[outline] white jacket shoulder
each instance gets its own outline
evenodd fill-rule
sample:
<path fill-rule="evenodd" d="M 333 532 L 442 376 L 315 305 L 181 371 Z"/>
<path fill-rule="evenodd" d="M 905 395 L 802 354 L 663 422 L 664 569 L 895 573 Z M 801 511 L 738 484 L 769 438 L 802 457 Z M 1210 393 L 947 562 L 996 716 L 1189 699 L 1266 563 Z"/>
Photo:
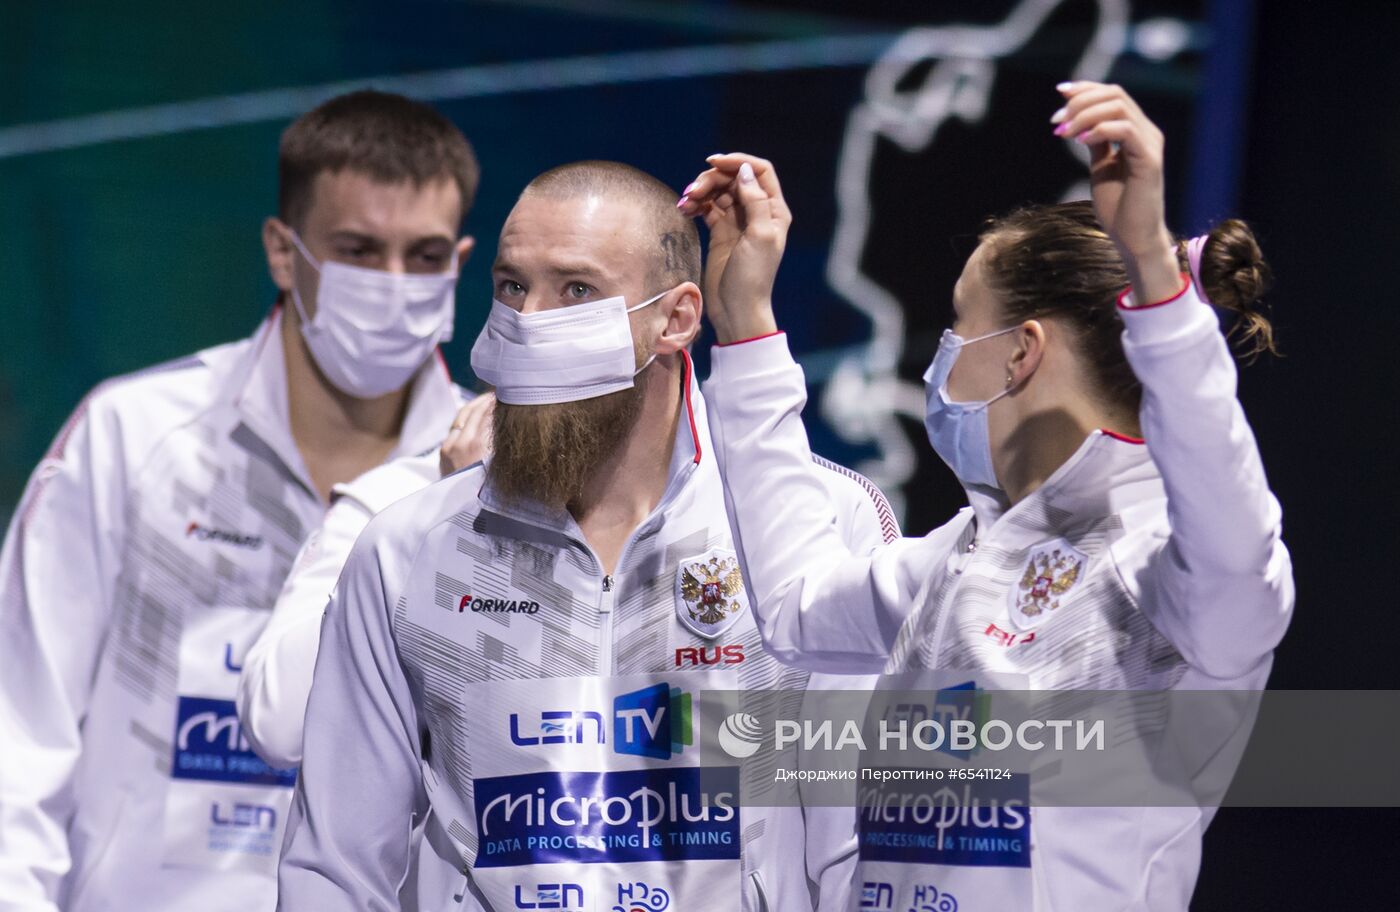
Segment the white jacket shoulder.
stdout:
<path fill-rule="evenodd" d="M 895 512 L 880 488 L 867 477 L 843 465 L 813 454 L 811 461 L 823 470 L 819 475 L 837 509 L 838 520 L 848 531 L 857 533 L 856 538 L 863 541 L 873 538 L 875 543 L 890 543 L 900 538 L 902 533 Z"/>
<path fill-rule="evenodd" d="M 230 368 L 244 354 L 251 343 L 246 339 L 186 356 L 103 381 L 93 388 L 79 404 L 55 440 L 49 458 L 61 458 L 66 441 L 78 423 L 85 423 L 96 430 L 93 440 L 122 444 L 128 460 L 138 459 L 170 432 L 186 424 L 211 407 Z"/>
<path fill-rule="evenodd" d="M 333 499 L 348 498 L 357 502 L 372 514 L 377 514 L 398 500 L 440 479 L 439 451 L 435 449 L 425 454 L 399 458 L 372 469 L 352 481 L 333 487 Z"/>

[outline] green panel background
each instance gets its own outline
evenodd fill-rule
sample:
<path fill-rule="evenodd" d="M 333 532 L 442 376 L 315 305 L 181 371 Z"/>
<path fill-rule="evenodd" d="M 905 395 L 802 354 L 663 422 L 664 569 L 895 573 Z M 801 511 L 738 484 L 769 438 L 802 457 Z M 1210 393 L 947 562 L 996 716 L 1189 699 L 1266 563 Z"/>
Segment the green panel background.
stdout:
<path fill-rule="evenodd" d="M 903 29 L 920 22 L 998 24 L 1020 0 L 926 0 L 858 5 L 831 0 L 475 0 L 244 2 L 197 5 L 160 0 L 125 3 L 52 3 L 0 0 L 0 357 L 0 521 L 11 511 L 34 464 L 81 397 L 102 380 L 249 334 L 274 301 L 259 240 L 261 221 L 275 209 L 277 140 L 290 117 L 315 103 L 309 95 L 260 120 L 217 124 L 173 133 L 7 155 L 6 137 L 40 124 L 253 93 L 307 92 L 329 84 L 364 85 L 406 75 L 521 63 L 529 75 L 568 79 L 568 73 L 538 61 L 697 49 L 706 61 L 722 58 L 708 48 L 790 41 L 807 48 L 805 63 L 754 74 L 721 65 L 714 75 L 665 78 L 676 60 L 638 64 L 643 75 L 547 90 L 440 93 L 434 103 L 470 136 L 483 166 L 482 189 L 465 228 L 479 240 L 458 290 L 457 336 L 444 350 L 455 376 L 469 381 L 469 347 L 489 306 L 489 271 L 497 232 L 521 186 L 545 168 L 585 157 L 636 163 L 678 189 L 720 148 L 749 148 L 780 162 L 788 197 L 801 202 L 779 284 L 783 304 L 802 316 L 785 324 L 816 386 L 841 352 L 868 336 L 868 322 L 828 287 L 824 271 L 835 219 L 834 178 L 848 113 L 860 96 L 867 66 Z M 1121 79 L 1148 92 L 1179 136 L 1193 106 L 1194 49 L 1169 64 L 1125 56 Z M 1005 63 L 1003 73 L 1045 82 L 1047 95 L 1004 121 L 1028 132 L 1054 98 L 1049 88 L 1081 47 L 1082 37 L 1061 29 L 1035 52 Z M 810 429 L 816 450 L 853 466 L 870 452 L 840 439 L 814 417 Z M 1195 0 L 1139 0 L 1133 18 L 1199 13 Z M 900 235 L 895 257 L 927 257 L 916 225 Z M 942 301 L 952 276 L 917 291 L 918 300 Z M 931 173 L 937 195 L 957 192 L 959 182 Z M 1081 13 L 1095 9 L 1095 0 L 1062 0 Z M 1021 201 L 977 200 L 989 212 Z M 1048 194 L 1064 189 L 1058 177 L 1047 182 Z"/>
<path fill-rule="evenodd" d="M 276 206 L 276 144 L 287 117 L 0 159 L 0 401 L 0 520 L 11 510 L 30 471 L 68 414 L 92 386 L 104 379 L 248 334 L 274 301 L 259 240 L 260 223 Z M 695 28 L 651 15 L 602 20 L 534 6 L 421 0 L 393 3 L 349 2 L 196 4 L 165 2 L 64 4 L 0 0 L 0 128 L 222 95 L 492 63 L 695 42 Z M 520 186 L 536 172 L 570 158 L 668 155 L 679 176 L 709 150 L 698 133 L 681 146 L 649 140 L 638 150 L 633 112 L 659 90 L 643 85 L 438 104 L 471 136 L 486 170 L 482 193 L 466 228 L 481 241 L 459 290 L 458 337 L 446 350 L 456 372 L 465 374 L 466 353 L 489 304 L 488 271 L 496 231 Z M 559 122 L 565 112 L 585 115 L 576 127 Z M 613 95 L 589 111 L 590 92 Z M 581 44 L 580 25 L 593 26 Z"/>

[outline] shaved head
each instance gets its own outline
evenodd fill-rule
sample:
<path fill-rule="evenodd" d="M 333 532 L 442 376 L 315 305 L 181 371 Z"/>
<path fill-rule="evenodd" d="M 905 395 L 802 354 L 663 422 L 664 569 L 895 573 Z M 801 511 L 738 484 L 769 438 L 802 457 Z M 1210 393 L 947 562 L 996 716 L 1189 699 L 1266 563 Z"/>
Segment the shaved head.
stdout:
<path fill-rule="evenodd" d="M 686 217 L 676 207 L 677 194 L 658 179 L 630 165 L 608 161 L 582 161 L 557 167 L 538 176 L 522 191 L 522 199 L 532 195 L 555 199 L 569 199 L 594 196 L 635 207 L 639 219 L 641 254 L 649 258 L 649 284 L 658 291 L 689 281 L 698 285 L 701 280 L 701 251 L 698 231 L 693 220 Z"/>
<path fill-rule="evenodd" d="M 673 422 L 680 403 L 683 352 L 700 331 L 701 258 L 697 226 L 677 209 L 675 193 L 658 180 L 631 166 L 613 162 L 585 161 L 555 168 L 534 179 L 522 193 L 502 228 L 491 275 L 496 301 L 526 316 L 620 299 L 632 306 L 625 315 L 632 337 L 635 372 L 632 388 L 578 401 L 530 404 L 497 403 L 493 420 L 494 459 L 487 463 L 487 475 L 501 497 L 571 507 L 583 497 L 590 482 L 622 453 L 633 437 L 661 432 L 638 423 L 648 409 L 669 410 Z M 598 332 L 596 323 L 583 323 L 580 332 Z M 661 302 L 644 310 L 637 307 L 648 299 Z M 663 434 L 668 454 L 673 431 Z"/>

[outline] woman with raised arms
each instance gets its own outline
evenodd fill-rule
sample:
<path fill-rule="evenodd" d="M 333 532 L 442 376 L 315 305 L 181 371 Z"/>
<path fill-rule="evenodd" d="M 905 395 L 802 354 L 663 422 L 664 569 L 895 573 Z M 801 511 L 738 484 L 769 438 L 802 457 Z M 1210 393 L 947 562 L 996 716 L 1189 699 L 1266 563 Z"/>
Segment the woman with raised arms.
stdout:
<path fill-rule="evenodd" d="M 1254 306 L 1268 273 L 1247 226 L 1225 221 L 1205 237 L 1179 243 L 1165 226 L 1162 134 L 1121 87 L 1079 81 L 1058 86 L 1065 103 L 1052 117 L 1054 133 L 1090 147 L 1092 201 L 1029 207 L 988 223 L 953 292 L 954 317 L 925 376 L 929 441 L 966 489 L 969 505 L 923 538 L 897 540 L 865 557 L 848 552 L 835 529 L 833 511 L 814 475 L 801 414 L 807 396 L 804 379 L 774 318 L 771 295 L 791 216 L 772 165 L 742 153 L 714 156 L 680 201 L 682 212 L 703 218 L 711 231 L 705 302 L 718 337 L 705 393 L 731 521 L 765 644 L 784 661 L 817 670 L 848 672 L 945 669 L 1022 674 L 1033 689 L 1164 690 L 1262 689 L 1294 603 L 1291 565 L 1256 443 L 1236 395 L 1236 367 L 1212 305 L 1238 313 L 1237 326 L 1256 350 L 1273 348 L 1270 325 Z M 1036 808 L 998 843 L 1000 854 L 976 862 L 942 844 L 918 857 L 921 866 L 892 887 L 894 908 L 946 895 L 962 909 L 1184 909 L 1190 901 L 1210 808 Z M 883 903 L 886 881 L 870 866 L 856 884 Z"/>

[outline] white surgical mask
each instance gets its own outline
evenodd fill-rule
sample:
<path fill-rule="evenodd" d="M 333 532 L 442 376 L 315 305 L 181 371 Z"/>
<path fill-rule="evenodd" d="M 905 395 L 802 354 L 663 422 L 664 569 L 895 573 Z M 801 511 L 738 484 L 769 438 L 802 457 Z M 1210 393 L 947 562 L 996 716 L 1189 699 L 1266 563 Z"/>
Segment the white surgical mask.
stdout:
<path fill-rule="evenodd" d="M 949 329 L 943 332 L 938 350 L 924 376 L 926 400 L 925 427 L 932 447 L 964 484 L 998 487 L 990 451 L 987 406 L 1011 392 L 1010 386 L 987 401 L 952 402 L 947 391 L 947 381 L 956 360 L 965 346 L 1017 330 L 1019 325 L 966 340 Z"/>
<path fill-rule="evenodd" d="M 315 318 L 310 321 L 294 282 L 292 294 L 300 319 L 300 330 L 316 363 L 327 379 L 342 392 L 360 398 L 373 398 L 402 387 L 428 359 L 437 345 L 451 339 L 454 321 L 457 262 L 455 250 L 448 272 L 433 274 L 407 274 L 361 268 L 331 261 L 317 262 L 293 230 L 291 238 L 302 255 L 320 274 Z"/>
<path fill-rule="evenodd" d="M 633 387 L 636 375 L 656 358 L 654 352 L 640 368 L 635 366 L 634 344 L 628 315 L 662 298 L 666 291 L 628 309 L 623 296 L 524 314 L 496 300 L 471 352 L 472 369 L 480 379 L 494 386 L 498 401 L 508 404 L 537 404 L 571 402 L 597 397 Z"/>

